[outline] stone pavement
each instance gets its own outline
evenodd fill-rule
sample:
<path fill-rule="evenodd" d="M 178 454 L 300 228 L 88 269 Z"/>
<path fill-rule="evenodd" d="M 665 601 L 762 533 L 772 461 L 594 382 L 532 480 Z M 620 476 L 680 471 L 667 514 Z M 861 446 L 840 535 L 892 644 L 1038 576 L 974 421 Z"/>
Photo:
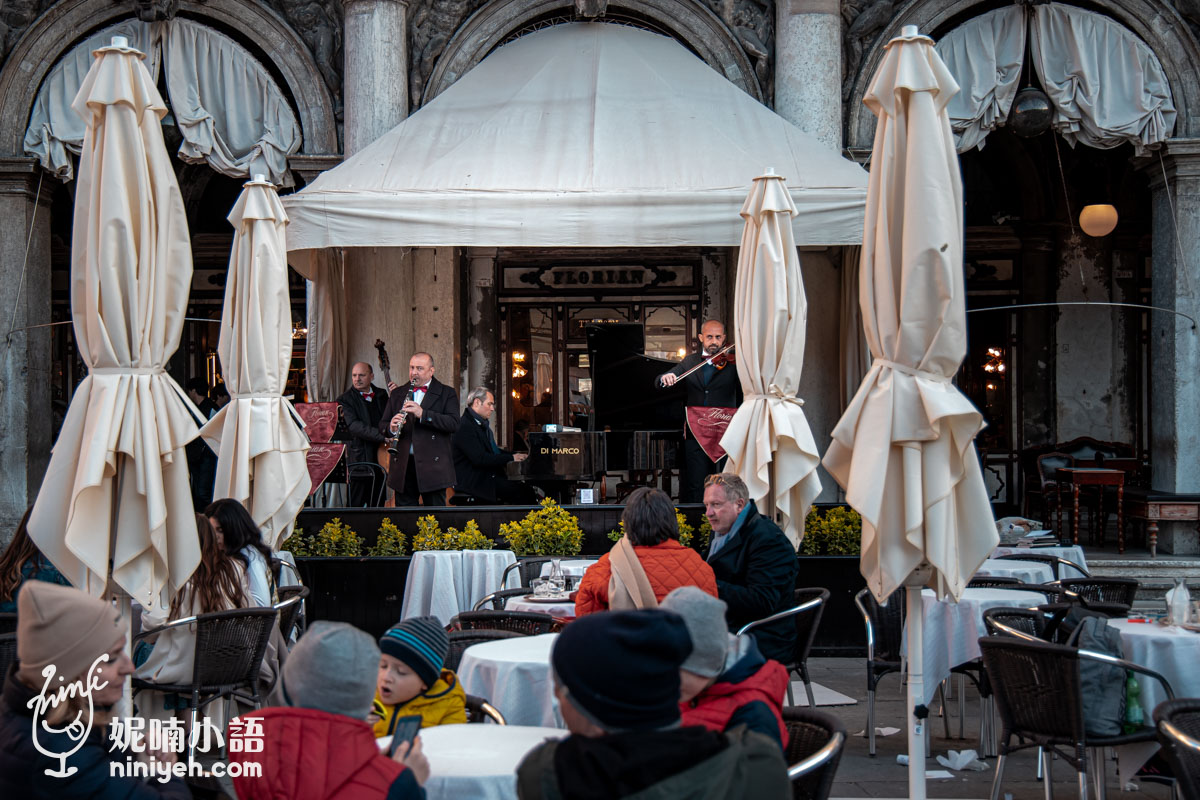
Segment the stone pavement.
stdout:
<path fill-rule="evenodd" d="M 867 738 L 854 735 L 865 730 L 867 714 L 865 669 L 864 659 L 832 658 L 811 658 L 809 664 L 812 681 L 859 700 L 856 706 L 827 706 L 820 709 L 842 718 L 849 736 L 831 796 L 835 798 L 900 798 L 908 796 L 907 768 L 896 763 L 897 755 L 908 751 L 902 722 L 905 706 L 904 687 L 898 674 L 889 675 L 881 679 L 876 699 L 876 725 L 902 728 L 900 732 L 890 736 L 876 738 L 877 756 L 869 757 Z M 933 798 L 989 798 L 996 759 L 987 758 L 987 772 L 956 772 L 953 779 L 928 780 L 928 797 Z M 1035 779 L 1035 749 L 1008 758 L 1001 797 L 1010 793 L 1013 800 L 1039 800 L 1044 797 L 1043 784 Z M 967 711 L 966 740 L 945 739 L 936 701 L 931 712 L 929 729 L 933 736 L 931 752 L 933 757 L 949 750 L 978 749 L 979 697 L 968 687 L 966 705 Z M 1109 763 L 1107 771 L 1107 790 L 1111 798 L 1143 798 L 1147 800 L 1168 800 L 1170 793 L 1168 787 L 1140 781 L 1138 793 L 1121 794 L 1114 761 Z M 1053 789 L 1059 798 L 1077 797 L 1076 773 L 1061 760 L 1055 763 Z M 945 769 L 931 757 L 926 763 L 927 770 Z M 950 719 L 951 734 L 958 734 L 957 718 Z M 950 701 L 952 713 L 957 713 L 957 700 Z"/>

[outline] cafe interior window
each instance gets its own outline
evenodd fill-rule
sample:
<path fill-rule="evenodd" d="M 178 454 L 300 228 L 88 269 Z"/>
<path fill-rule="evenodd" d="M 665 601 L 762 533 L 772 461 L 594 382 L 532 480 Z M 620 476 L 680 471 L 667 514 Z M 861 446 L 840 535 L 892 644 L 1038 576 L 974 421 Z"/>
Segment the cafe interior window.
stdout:
<path fill-rule="evenodd" d="M 684 306 L 647 306 L 645 310 L 645 355 L 677 361 L 683 360 L 688 351 L 687 319 Z"/>
<path fill-rule="evenodd" d="M 513 306 L 510 312 L 511 329 L 507 368 L 509 374 L 511 421 L 524 419 L 535 429 L 554 421 L 554 316 L 550 307 L 524 306 Z"/>

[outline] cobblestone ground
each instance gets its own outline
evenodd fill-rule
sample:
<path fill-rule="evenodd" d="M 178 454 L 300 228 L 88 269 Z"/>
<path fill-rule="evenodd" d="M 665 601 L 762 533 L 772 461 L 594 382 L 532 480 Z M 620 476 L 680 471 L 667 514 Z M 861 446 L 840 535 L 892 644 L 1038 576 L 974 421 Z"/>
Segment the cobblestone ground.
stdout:
<path fill-rule="evenodd" d="M 865 730 L 867 717 L 865 668 L 863 659 L 813 658 L 809 662 L 811 677 L 815 682 L 859 700 L 857 705 L 821 708 L 843 719 L 849 736 L 832 793 L 833 798 L 899 798 L 908 796 L 907 768 L 897 763 L 897 755 L 908 752 L 904 731 L 885 737 L 877 737 L 877 756 L 869 756 L 867 739 L 857 734 Z M 988 772 L 955 772 L 952 779 L 928 780 L 928 797 L 933 798 L 989 798 L 996 759 L 987 757 Z M 1007 761 L 1001 795 L 1011 794 L 1013 800 L 1039 800 L 1044 797 L 1044 786 L 1035 778 L 1035 758 L 1032 751 L 1011 756 Z M 969 688 L 966 695 L 966 740 L 945 738 L 936 700 L 928 728 L 932 732 L 931 755 L 936 756 L 950 750 L 978 749 L 979 715 L 978 696 Z M 901 727 L 905 706 L 903 685 L 897 674 L 882 678 L 876 700 L 876 726 Z M 1145 798 L 1149 800 L 1168 800 L 1170 788 L 1139 780 L 1137 791 L 1122 795 L 1114 761 L 1108 763 L 1106 787 L 1110 797 Z M 1077 797 L 1076 773 L 1062 760 L 1055 762 L 1053 788 L 1059 798 Z M 927 770 L 945 769 L 932 757 L 925 762 Z M 951 734 L 958 735 L 957 716 L 950 718 Z M 957 700 L 950 700 L 951 712 L 957 714 Z M 1091 798 L 1096 793 L 1089 788 Z"/>

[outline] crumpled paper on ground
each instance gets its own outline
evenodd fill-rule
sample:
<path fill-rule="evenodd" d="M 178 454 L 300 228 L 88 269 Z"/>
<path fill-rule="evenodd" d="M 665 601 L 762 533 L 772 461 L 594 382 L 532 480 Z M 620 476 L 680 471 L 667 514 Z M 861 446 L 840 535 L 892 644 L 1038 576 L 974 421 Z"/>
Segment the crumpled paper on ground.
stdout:
<path fill-rule="evenodd" d="M 941 755 L 936 756 L 936 761 L 943 766 L 956 771 L 966 770 L 975 771 L 985 771 L 990 768 L 986 763 L 978 759 L 976 750 L 971 749 L 961 751 L 949 750 L 945 756 Z"/>

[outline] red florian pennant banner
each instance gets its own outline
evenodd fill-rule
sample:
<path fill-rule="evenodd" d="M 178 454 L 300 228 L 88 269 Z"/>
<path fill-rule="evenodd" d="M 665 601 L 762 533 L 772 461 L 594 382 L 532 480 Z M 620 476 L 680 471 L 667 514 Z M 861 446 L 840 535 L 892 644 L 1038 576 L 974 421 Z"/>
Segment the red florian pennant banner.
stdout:
<path fill-rule="evenodd" d="M 715 463 L 726 455 L 726 451 L 720 446 L 720 441 L 735 413 L 736 408 L 716 407 L 694 407 L 690 406 L 685 409 L 688 428 L 707 456 Z"/>

